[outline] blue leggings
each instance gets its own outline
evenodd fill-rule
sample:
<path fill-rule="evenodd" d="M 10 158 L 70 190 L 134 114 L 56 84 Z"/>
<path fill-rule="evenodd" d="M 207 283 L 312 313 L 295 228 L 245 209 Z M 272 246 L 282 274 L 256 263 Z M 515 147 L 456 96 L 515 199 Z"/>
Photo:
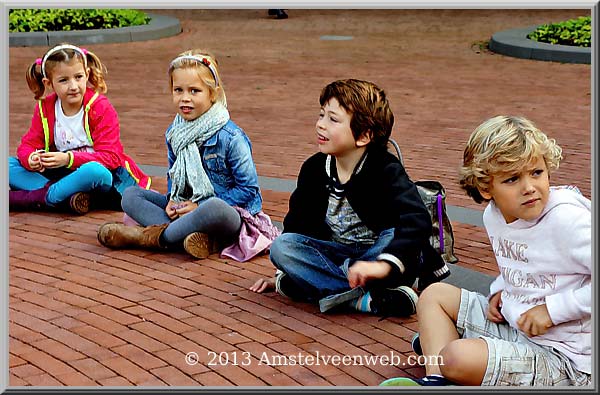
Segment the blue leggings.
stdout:
<path fill-rule="evenodd" d="M 111 189 L 113 181 L 113 177 L 110 171 L 98 162 L 89 162 L 82 165 L 73 171 L 65 168 L 51 169 L 46 169 L 43 173 L 30 171 L 23 167 L 16 157 L 9 157 L 9 184 L 11 189 L 16 190 L 34 190 L 42 188 L 50 181 L 55 181 L 48 190 L 46 197 L 46 203 L 51 206 L 54 206 L 78 192 L 88 192 L 93 191 L 107 192 Z"/>
<path fill-rule="evenodd" d="M 241 227 L 241 217 L 235 209 L 220 198 L 212 197 L 199 202 L 195 210 L 172 221 L 165 212 L 168 201 L 165 195 L 150 190 L 146 190 L 137 186 L 133 186 L 126 189 L 123 194 L 122 207 L 126 214 L 143 226 L 147 226 L 170 223 L 161 236 L 166 243 L 175 245 L 181 242 L 188 235 L 194 232 L 204 232 L 216 237 L 219 241 L 228 242 L 234 241 L 238 234 Z"/>

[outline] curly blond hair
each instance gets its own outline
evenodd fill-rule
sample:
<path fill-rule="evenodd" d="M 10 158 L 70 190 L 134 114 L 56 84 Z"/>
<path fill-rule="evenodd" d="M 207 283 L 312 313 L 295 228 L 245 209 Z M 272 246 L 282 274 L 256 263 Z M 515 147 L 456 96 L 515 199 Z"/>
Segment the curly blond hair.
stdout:
<path fill-rule="evenodd" d="M 487 120 L 477 127 L 470 136 L 463 154 L 463 164 L 460 169 L 459 184 L 476 203 L 482 203 L 489 200 L 481 195 L 480 190 L 488 191 L 493 174 L 500 173 L 508 173 L 520 170 L 540 156 L 544 158 L 549 173 L 557 169 L 562 158 L 562 150 L 555 140 L 550 138 L 536 127 L 531 121 L 523 117 L 513 116 L 497 116 Z"/>

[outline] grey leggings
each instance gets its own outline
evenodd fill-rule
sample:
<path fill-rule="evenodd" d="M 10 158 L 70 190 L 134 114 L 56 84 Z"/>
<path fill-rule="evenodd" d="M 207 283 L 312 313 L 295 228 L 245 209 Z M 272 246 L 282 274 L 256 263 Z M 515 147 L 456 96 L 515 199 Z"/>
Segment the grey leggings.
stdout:
<path fill-rule="evenodd" d="M 198 203 L 198 207 L 193 211 L 182 216 L 172 221 L 165 212 L 168 201 L 165 195 L 152 191 L 143 189 L 137 186 L 133 186 L 125 189 L 122 200 L 122 207 L 125 213 L 143 226 L 147 226 L 170 223 L 161 237 L 168 244 L 180 244 L 186 236 L 194 232 L 204 232 L 216 237 L 221 242 L 231 242 L 235 240 L 241 227 L 241 217 L 235 209 L 223 200 L 215 197 L 209 198 Z"/>

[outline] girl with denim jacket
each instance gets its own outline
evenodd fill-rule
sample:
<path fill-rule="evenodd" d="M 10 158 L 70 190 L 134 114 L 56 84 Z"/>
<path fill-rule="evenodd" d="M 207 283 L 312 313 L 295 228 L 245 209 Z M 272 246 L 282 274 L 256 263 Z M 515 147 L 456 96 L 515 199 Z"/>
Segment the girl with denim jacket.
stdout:
<path fill-rule="evenodd" d="M 67 44 L 60 44 L 48 50 L 43 57 L 38 59 L 29 66 L 26 75 L 28 85 L 37 101 L 29 130 L 22 138 L 15 157 L 9 157 L 9 210 L 47 209 L 64 206 L 79 214 L 84 214 L 89 210 L 91 193 L 103 195 L 105 203 L 120 209 L 121 193 L 128 187 L 136 184 L 148 189 L 151 179 L 143 173 L 129 156 L 125 154 L 120 139 L 120 131 L 117 113 L 104 94 L 107 90 L 104 78 L 104 66 L 95 54 L 83 48 Z M 44 97 L 47 90 L 52 92 Z"/>
<path fill-rule="evenodd" d="M 260 246 L 243 244 L 240 248 L 238 241 L 248 234 L 262 235 L 271 241 L 277 234 L 277 230 L 262 211 L 262 202 L 256 169 L 252 157 L 250 140 L 243 130 L 232 121 L 226 106 L 226 98 L 214 56 L 202 50 L 190 50 L 182 53 L 170 63 L 169 72 L 173 103 L 178 113 L 166 132 L 166 142 L 168 154 L 168 191 L 166 195 L 136 187 L 128 188 L 125 192 L 122 205 L 126 214 L 139 223 L 142 227 L 111 223 L 103 224 L 98 231 L 98 238 L 101 244 L 111 248 L 135 247 L 156 248 L 176 247 L 182 243 L 188 253 L 197 258 L 204 258 L 217 250 L 219 245 L 232 245 L 233 257 L 239 260 L 247 260 L 268 247 L 262 237 Z"/>

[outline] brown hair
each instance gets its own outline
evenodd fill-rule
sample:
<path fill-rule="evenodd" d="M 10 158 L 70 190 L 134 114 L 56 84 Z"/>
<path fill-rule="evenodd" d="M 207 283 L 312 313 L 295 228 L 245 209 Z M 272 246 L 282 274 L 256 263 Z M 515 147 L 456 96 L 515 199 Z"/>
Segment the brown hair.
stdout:
<path fill-rule="evenodd" d="M 371 82 L 353 79 L 336 80 L 329 84 L 322 89 L 319 100 L 320 105 L 324 106 L 330 99 L 335 98 L 343 109 L 351 115 L 351 119 L 350 126 L 355 140 L 358 140 L 364 133 L 370 133 L 371 140 L 370 145 L 385 147 L 391 134 L 394 121 L 394 116 L 390 108 L 385 92 L 376 85 Z"/>
<path fill-rule="evenodd" d="M 68 63 L 75 59 L 79 60 L 84 66 L 86 74 L 88 75 L 88 85 L 94 88 L 94 90 L 100 93 L 106 93 L 107 88 L 104 76 L 106 69 L 98 57 L 93 52 L 64 43 L 51 48 L 47 51 L 42 58 L 36 59 L 28 68 L 26 72 L 26 81 L 36 100 L 43 96 L 45 92 L 45 87 L 43 81 L 45 77 L 51 80 L 51 75 L 52 71 L 56 65 L 62 62 Z"/>

